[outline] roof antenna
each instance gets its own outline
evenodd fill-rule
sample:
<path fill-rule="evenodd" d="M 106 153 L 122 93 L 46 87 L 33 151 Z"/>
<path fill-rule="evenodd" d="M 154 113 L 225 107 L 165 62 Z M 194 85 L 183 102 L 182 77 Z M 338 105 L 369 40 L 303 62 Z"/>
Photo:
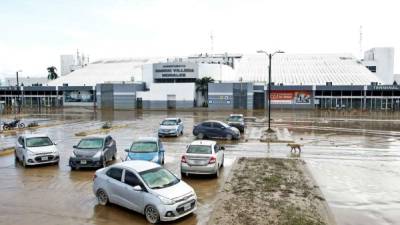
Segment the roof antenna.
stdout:
<path fill-rule="evenodd" d="M 212 31 L 211 30 L 210 38 L 211 50 L 211 54 L 213 54 L 214 48 L 214 36 Z"/>
<path fill-rule="evenodd" d="M 363 59 L 363 55 L 362 44 L 363 38 L 362 40 L 363 36 L 362 29 L 362 25 L 360 25 L 359 32 L 359 55 L 360 59 Z"/>

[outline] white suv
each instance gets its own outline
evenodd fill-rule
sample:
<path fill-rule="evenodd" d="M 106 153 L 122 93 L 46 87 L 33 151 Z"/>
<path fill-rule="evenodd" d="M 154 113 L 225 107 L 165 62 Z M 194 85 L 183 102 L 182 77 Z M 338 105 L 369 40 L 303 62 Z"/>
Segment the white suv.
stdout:
<path fill-rule="evenodd" d="M 24 167 L 31 165 L 47 164 L 50 163 L 58 164 L 59 160 L 59 152 L 56 147 L 56 144 L 52 142 L 48 136 L 43 134 L 30 134 L 28 135 L 23 135 L 18 137 L 16 145 L 15 156 L 16 161 L 20 161 Z"/>
<path fill-rule="evenodd" d="M 182 156 L 181 161 L 181 175 L 198 174 L 212 174 L 216 177 L 219 177 L 219 170 L 224 164 L 224 147 L 219 146 L 215 141 L 206 141 L 202 140 L 192 142 L 187 148 L 186 153 Z"/>

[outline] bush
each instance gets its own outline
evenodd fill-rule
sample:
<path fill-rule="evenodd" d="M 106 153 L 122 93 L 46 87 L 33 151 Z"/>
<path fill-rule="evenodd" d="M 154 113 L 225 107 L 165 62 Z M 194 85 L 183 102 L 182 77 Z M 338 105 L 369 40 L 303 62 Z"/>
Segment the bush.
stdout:
<path fill-rule="evenodd" d="M 31 122 L 26 126 L 29 128 L 37 127 L 40 125 L 36 122 Z"/>
<path fill-rule="evenodd" d="M 112 126 L 111 122 L 107 122 L 102 125 L 102 129 L 111 129 L 112 127 Z"/>

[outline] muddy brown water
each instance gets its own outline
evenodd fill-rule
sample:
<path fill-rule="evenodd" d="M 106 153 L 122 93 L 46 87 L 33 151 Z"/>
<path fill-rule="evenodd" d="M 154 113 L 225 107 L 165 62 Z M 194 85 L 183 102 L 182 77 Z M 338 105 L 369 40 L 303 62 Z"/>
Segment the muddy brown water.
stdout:
<path fill-rule="evenodd" d="M 146 224 L 144 217 L 138 213 L 113 205 L 104 207 L 98 205 L 92 191 L 92 179 L 94 170 L 71 171 L 67 164 L 73 147 L 80 140 L 73 134 L 83 131 L 97 129 L 106 121 L 129 126 L 109 131 L 117 142 L 119 156 L 124 157 L 124 149 L 129 147 L 132 141 L 139 137 L 156 135 L 159 123 L 163 118 L 178 116 L 183 119 L 185 126 L 184 135 L 177 138 L 162 138 L 166 149 L 166 167 L 179 176 L 179 162 L 186 145 L 194 140 L 191 130 L 194 124 L 207 119 L 225 119 L 230 112 L 184 111 L 94 111 L 91 109 L 65 109 L 31 114 L 26 120 L 41 120 L 41 123 L 64 123 L 57 125 L 25 132 L 42 132 L 50 135 L 61 152 L 61 166 L 39 166 L 25 169 L 15 162 L 13 155 L 0 157 L 0 224 Z M 400 188 L 400 118 L 398 114 L 390 113 L 322 112 L 299 111 L 273 111 L 273 126 L 280 137 L 296 141 L 304 144 L 302 155 L 325 196 L 338 224 L 400 224 Z M 257 140 L 265 127 L 265 122 L 249 123 L 245 134 L 240 141 L 219 141 L 226 146 L 226 164 L 221 178 L 216 179 L 205 176 L 182 178 L 195 189 L 199 199 L 199 208 L 194 214 L 172 223 L 175 224 L 206 224 L 216 201 L 215 197 L 229 173 L 233 161 L 239 156 L 258 157 L 292 157 L 284 143 L 264 144 Z M 0 145 L 13 145 L 16 135 L 0 135 Z M 259 122 L 265 120 L 263 111 L 247 112 L 247 116 L 256 116 Z"/>

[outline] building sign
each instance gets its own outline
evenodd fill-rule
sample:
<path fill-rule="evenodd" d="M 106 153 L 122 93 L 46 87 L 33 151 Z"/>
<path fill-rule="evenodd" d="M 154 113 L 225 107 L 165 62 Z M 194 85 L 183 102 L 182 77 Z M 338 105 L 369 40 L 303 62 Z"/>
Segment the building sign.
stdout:
<path fill-rule="evenodd" d="M 189 79 L 194 79 L 198 78 L 198 64 L 194 63 L 186 63 L 188 62 L 182 63 L 178 62 L 176 63 L 159 63 L 153 64 L 153 75 L 154 79 L 174 79 L 178 78 Z"/>
<path fill-rule="evenodd" d="M 310 104 L 311 102 L 311 92 L 309 91 L 271 91 L 271 104 Z M 265 96 L 268 98 L 268 95 Z"/>
<path fill-rule="evenodd" d="M 378 85 L 374 86 L 368 86 L 368 90 L 400 90 L 400 86 L 398 85 Z"/>

